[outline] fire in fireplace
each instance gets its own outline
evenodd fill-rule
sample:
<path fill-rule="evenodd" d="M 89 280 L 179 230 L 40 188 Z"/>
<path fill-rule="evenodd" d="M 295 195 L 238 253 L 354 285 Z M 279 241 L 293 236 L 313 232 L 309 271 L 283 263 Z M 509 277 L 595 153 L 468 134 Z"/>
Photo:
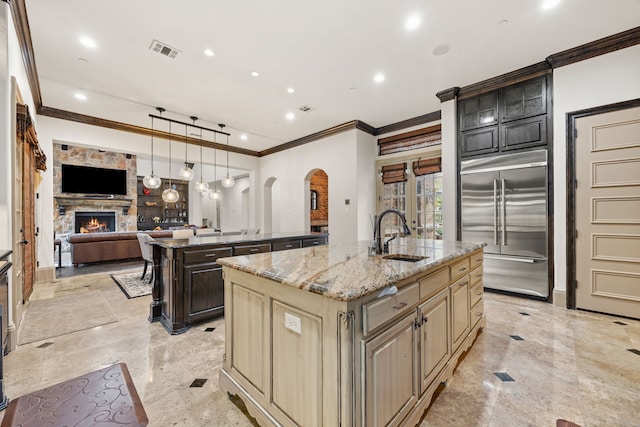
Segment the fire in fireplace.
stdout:
<path fill-rule="evenodd" d="M 84 233 L 107 232 L 111 232 L 115 231 L 115 212 L 75 212 L 75 232 Z"/>

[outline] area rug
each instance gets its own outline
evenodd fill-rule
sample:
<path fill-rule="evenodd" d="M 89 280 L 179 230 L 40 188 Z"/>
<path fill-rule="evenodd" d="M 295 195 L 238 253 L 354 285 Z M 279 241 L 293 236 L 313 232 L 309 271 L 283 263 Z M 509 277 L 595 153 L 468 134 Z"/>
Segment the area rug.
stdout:
<path fill-rule="evenodd" d="M 143 279 L 139 279 L 141 275 L 140 271 L 135 273 L 114 274 L 110 275 L 129 299 L 143 296 L 151 294 L 152 287 L 152 283 L 149 283 L 150 277 L 150 271 Z"/>
<path fill-rule="evenodd" d="M 103 294 L 98 291 L 91 291 L 57 297 L 50 299 L 34 300 L 30 302 L 19 330 L 18 343 L 21 345 L 65 335 L 75 332 L 88 329 L 107 324 L 117 322 L 116 318 Z"/>

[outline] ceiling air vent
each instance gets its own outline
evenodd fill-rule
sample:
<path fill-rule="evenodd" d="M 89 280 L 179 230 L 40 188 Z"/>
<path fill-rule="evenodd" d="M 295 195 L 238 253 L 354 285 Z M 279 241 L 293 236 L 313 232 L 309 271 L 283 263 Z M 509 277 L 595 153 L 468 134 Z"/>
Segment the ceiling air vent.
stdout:
<path fill-rule="evenodd" d="M 175 58 L 178 54 L 180 51 L 165 44 L 156 40 L 154 40 L 149 48 L 154 51 L 169 57 L 171 58 Z"/>
<path fill-rule="evenodd" d="M 310 106 L 304 105 L 298 108 L 298 109 L 303 112 L 307 112 L 311 110 Z"/>

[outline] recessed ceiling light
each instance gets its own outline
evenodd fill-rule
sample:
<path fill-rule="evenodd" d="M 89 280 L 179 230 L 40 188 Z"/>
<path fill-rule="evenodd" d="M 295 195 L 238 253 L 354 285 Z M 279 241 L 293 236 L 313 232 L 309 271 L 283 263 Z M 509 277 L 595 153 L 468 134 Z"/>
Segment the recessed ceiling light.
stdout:
<path fill-rule="evenodd" d="M 554 7 L 560 3 L 560 0 L 544 0 L 542 4 L 542 8 L 546 10 L 550 9 Z"/>
<path fill-rule="evenodd" d="M 258 77 L 261 75 L 258 72 L 254 71 L 249 74 L 252 74 L 250 75 L 254 77 Z"/>
<path fill-rule="evenodd" d="M 384 81 L 385 79 L 385 78 L 384 74 L 380 73 L 379 73 L 374 76 L 374 80 L 376 83 L 380 83 Z"/>
<path fill-rule="evenodd" d="M 405 28 L 408 30 L 413 30 L 417 29 L 420 25 L 421 21 L 420 17 L 416 15 L 412 15 L 406 20 L 405 24 Z"/>
<path fill-rule="evenodd" d="M 74 95 L 75 98 L 79 100 L 83 101 L 87 100 L 87 96 L 83 93 L 79 92 L 76 92 Z"/>
<path fill-rule="evenodd" d="M 444 44 L 436 47 L 431 53 L 435 56 L 442 56 L 446 54 L 450 51 L 451 47 L 452 46 L 448 44 Z"/>
<path fill-rule="evenodd" d="M 295 114 L 291 112 L 288 112 L 285 116 L 287 120 L 291 121 L 295 119 Z"/>
<path fill-rule="evenodd" d="M 97 46 L 95 41 L 92 39 L 88 37 L 81 37 L 80 36 L 79 41 L 83 46 L 90 48 L 94 48 Z"/>
<path fill-rule="evenodd" d="M 288 93 L 291 94 L 295 93 L 295 89 L 293 87 L 289 87 L 287 90 Z"/>
<path fill-rule="evenodd" d="M 240 139 L 244 141 L 245 141 L 249 138 L 248 137 L 247 135 L 243 133 L 243 134 L 240 135 Z"/>
<path fill-rule="evenodd" d="M 210 49 L 205 49 L 204 52 L 205 55 L 211 57 L 213 57 L 215 55 L 213 51 Z"/>

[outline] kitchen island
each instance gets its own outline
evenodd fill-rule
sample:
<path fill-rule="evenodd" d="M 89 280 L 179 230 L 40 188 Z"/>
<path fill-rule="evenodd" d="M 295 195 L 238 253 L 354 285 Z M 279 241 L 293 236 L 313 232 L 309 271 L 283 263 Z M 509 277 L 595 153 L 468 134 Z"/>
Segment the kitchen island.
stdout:
<path fill-rule="evenodd" d="M 170 334 L 179 334 L 187 331 L 193 323 L 207 320 L 224 315 L 224 287 L 221 266 L 216 263 L 217 258 L 279 251 L 327 244 L 328 234 L 288 233 L 252 234 L 220 236 L 196 236 L 186 239 L 161 238 L 153 240 L 154 278 L 152 293 L 153 300 L 150 306 L 149 322 L 159 321 Z"/>
<path fill-rule="evenodd" d="M 438 386 L 450 379 L 461 355 L 469 348 L 484 325 L 482 270 L 483 255 L 481 243 L 453 242 L 404 238 L 394 240 L 387 255 L 369 255 L 368 241 L 348 245 L 332 245 L 267 254 L 219 259 L 225 278 L 225 357 L 220 374 L 220 389 L 242 399 L 251 415 L 262 425 L 353 426 L 416 425 L 428 407 Z"/>

